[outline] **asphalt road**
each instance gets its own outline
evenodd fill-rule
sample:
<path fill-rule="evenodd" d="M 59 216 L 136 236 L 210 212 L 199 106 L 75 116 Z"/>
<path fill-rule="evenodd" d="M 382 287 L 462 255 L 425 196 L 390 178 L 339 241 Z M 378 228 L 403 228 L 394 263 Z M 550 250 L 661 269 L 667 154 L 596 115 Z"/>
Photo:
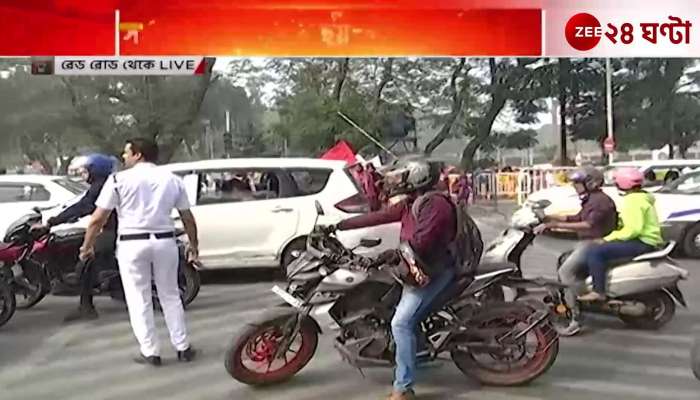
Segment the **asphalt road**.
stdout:
<path fill-rule="evenodd" d="M 365 369 L 366 378 L 342 362 L 330 344 L 330 338 L 323 338 L 313 361 L 292 380 L 284 385 L 263 389 L 252 389 L 230 379 L 223 366 L 223 354 L 235 331 L 278 300 L 269 290 L 274 276 L 267 271 L 210 274 L 198 297 L 187 312 L 188 324 L 193 344 L 202 350 L 201 357 L 191 364 L 179 364 L 168 346 L 167 334 L 162 317 L 157 316 L 165 365 L 157 370 L 133 363 L 130 358 L 139 352 L 123 306 L 108 299 L 97 299 L 100 317 L 97 321 L 65 325 L 61 324 L 62 316 L 75 306 L 77 299 L 50 297 L 31 310 L 21 311 L 6 325 L 0 329 L 0 400 L 38 399 L 88 399 L 249 400 L 318 400 L 330 398 L 363 399 L 383 399 L 390 389 L 391 370 Z M 519 388 L 483 388 L 466 378 L 450 363 L 432 365 L 422 370 L 418 390 L 421 399 L 535 400 L 540 399 L 588 400 L 594 398 L 611 398 L 625 400 L 675 399 L 680 400 L 700 400 L 700 383 L 693 378 L 689 366 L 689 352 L 694 332 L 700 329 L 700 262 L 681 260 L 691 272 L 691 278 L 680 285 L 691 307 L 687 310 L 679 308 L 675 319 L 661 331 L 653 332 L 630 330 L 614 319 L 594 319 L 588 333 L 577 338 L 562 338 L 558 360 L 549 372 L 528 386 Z M 557 255 L 571 246 L 572 242 L 563 239 L 541 238 L 526 252 L 523 269 L 527 275 L 552 275 Z M 496 217 L 490 217 L 483 226 L 485 237 L 493 237 L 503 222 Z"/>

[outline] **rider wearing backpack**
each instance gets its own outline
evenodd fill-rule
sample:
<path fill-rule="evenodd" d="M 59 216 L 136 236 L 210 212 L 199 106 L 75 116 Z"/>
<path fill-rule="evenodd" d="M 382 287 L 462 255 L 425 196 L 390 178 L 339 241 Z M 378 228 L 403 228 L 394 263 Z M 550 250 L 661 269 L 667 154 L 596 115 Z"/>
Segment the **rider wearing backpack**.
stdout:
<path fill-rule="evenodd" d="M 465 230 L 457 219 L 461 214 L 446 195 L 432 191 L 439 180 L 439 170 L 425 161 L 410 161 L 399 165 L 385 175 L 386 184 L 392 188 L 392 195 L 403 194 L 407 197 L 394 205 L 382 210 L 344 220 L 335 227 L 339 230 L 349 230 L 397 222 L 401 222 L 400 241 L 408 244 L 427 266 L 424 270 L 427 279 L 406 279 L 415 283 L 404 285 L 401 297 L 391 322 L 392 332 L 396 345 L 396 365 L 393 391 L 388 400 L 415 399 L 413 388 L 415 379 L 417 346 L 416 327 L 429 311 L 432 301 L 446 288 L 452 283 L 456 275 L 462 273 L 462 265 L 474 264 L 474 260 L 466 260 L 464 248 L 473 246 L 463 246 L 464 241 L 457 243 L 456 238 L 464 234 Z M 390 264 L 395 264 L 399 257 L 396 250 L 387 250 L 380 257 Z"/>

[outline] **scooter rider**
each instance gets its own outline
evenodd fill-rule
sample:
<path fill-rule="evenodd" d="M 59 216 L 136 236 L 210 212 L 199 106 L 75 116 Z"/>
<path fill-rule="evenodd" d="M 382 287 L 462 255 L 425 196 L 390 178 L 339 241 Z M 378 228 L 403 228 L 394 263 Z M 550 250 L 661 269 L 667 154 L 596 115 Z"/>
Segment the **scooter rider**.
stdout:
<path fill-rule="evenodd" d="M 548 217 L 549 221 L 542 224 L 535 229 L 535 233 L 539 234 L 552 229 L 562 229 L 576 231 L 581 241 L 559 268 L 558 273 L 561 282 L 569 286 L 565 292 L 566 303 L 571 307 L 572 320 L 568 326 L 559 330 L 561 335 L 570 336 L 577 334 L 581 329 L 580 311 L 576 299 L 582 289 L 582 285 L 587 274 L 586 258 L 593 241 L 603 238 L 615 229 L 617 224 L 617 213 L 615 204 L 612 199 L 601 190 L 604 180 L 604 173 L 593 167 L 587 167 L 575 171 L 569 175 L 569 179 L 573 184 L 581 202 L 582 209 L 578 214 L 566 217 Z"/>
<path fill-rule="evenodd" d="M 413 250 L 427 263 L 439 270 L 424 287 L 404 285 L 401 298 L 391 322 L 392 332 L 396 345 L 396 367 L 392 393 L 388 400 L 400 400 L 416 398 L 413 389 L 415 379 L 417 346 L 416 327 L 428 311 L 431 303 L 441 291 L 451 283 L 455 275 L 454 261 L 445 244 L 454 241 L 456 226 L 456 217 L 453 206 L 447 197 L 439 195 L 430 196 L 419 205 L 417 212 L 412 211 L 415 200 L 421 195 L 433 190 L 439 178 L 439 171 L 426 161 L 409 161 L 397 166 L 385 176 L 386 184 L 393 189 L 392 195 L 405 194 L 406 198 L 394 205 L 382 210 L 344 220 L 335 227 L 340 230 L 348 230 L 397 222 L 401 222 L 400 241 L 407 241 Z M 389 250 L 381 256 L 391 263 L 390 259 L 397 253 L 393 250 Z"/>
<path fill-rule="evenodd" d="M 622 196 L 621 216 L 621 227 L 596 242 L 589 250 L 587 256 L 587 264 L 593 283 L 593 291 L 579 297 L 579 301 L 602 301 L 606 299 L 607 268 L 610 261 L 625 258 L 633 258 L 642 254 L 657 250 L 664 242 L 662 236 L 656 209 L 654 196 L 642 189 L 644 178 L 643 173 L 636 168 L 629 167 L 616 170 L 614 175 L 615 183 Z"/>
<path fill-rule="evenodd" d="M 71 164 L 71 169 L 77 169 L 90 185 L 89 189 L 79 201 L 64 210 L 59 214 L 47 220 L 48 228 L 90 215 L 96 208 L 95 203 L 108 177 L 114 172 L 116 164 L 115 158 L 101 154 L 92 154 L 85 157 L 79 158 L 77 162 Z M 117 223 L 116 214 L 112 212 L 108 221 L 97 240 L 95 260 L 79 273 L 80 285 L 80 303 L 78 309 L 68 313 L 63 321 L 68 322 L 76 320 L 91 320 L 99 317 L 94 307 L 92 294 L 95 281 L 97 267 L 105 267 L 114 262 Z"/>

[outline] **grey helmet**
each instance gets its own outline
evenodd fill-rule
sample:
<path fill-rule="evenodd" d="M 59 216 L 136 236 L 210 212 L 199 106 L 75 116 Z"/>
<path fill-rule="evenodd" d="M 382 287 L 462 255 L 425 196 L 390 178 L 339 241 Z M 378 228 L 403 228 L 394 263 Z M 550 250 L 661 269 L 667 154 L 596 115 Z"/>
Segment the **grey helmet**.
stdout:
<path fill-rule="evenodd" d="M 569 180 L 573 183 L 579 183 L 583 184 L 587 192 L 591 192 L 599 190 L 603 186 L 604 182 L 604 174 L 599 169 L 589 166 L 576 170 L 569 174 Z"/>

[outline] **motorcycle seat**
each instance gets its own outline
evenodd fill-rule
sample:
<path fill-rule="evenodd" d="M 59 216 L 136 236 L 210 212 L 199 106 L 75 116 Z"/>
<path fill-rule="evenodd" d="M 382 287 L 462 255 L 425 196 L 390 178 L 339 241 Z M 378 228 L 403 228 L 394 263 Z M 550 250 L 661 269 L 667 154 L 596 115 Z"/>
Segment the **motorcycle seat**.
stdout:
<path fill-rule="evenodd" d="M 675 247 L 676 242 L 671 241 L 663 249 L 652 251 L 654 252 L 645 253 L 635 257 L 631 257 L 623 258 L 612 260 L 609 264 L 610 267 L 614 267 L 622 265 L 627 263 L 634 262 L 647 261 L 661 259 L 669 256 Z"/>
<path fill-rule="evenodd" d="M 508 269 L 517 270 L 517 265 L 513 263 L 507 262 L 495 262 L 493 263 L 485 263 L 479 264 L 476 270 L 476 274 L 479 275 Z"/>
<path fill-rule="evenodd" d="M 57 230 L 52 234 L 58 238 L 64 238 L 76 236 L 80 236 L 85 234 L 86 230 L 85 228 L 77 227 L 71 227 L 73 228 L 69 228 Z"/>
<path fill-rule="evenodd" d="M 643 254 L 634 258 L 633 261 L 641 261 L 657 259 L 664 258 L 670 255 L 670 254 L 676 246 L 676 242 L 670 241 L 664 248 L 653 252 Z"/>
<path fill-rule="evenodd" d="M 469 276 L 461 276 L 458 280 L 453 282 L 435 298 L 430 308 L 431 312 L 435 312 L 439 310 L 447 304 L 466 289 L 473 282 L 473 278 Z"/>

